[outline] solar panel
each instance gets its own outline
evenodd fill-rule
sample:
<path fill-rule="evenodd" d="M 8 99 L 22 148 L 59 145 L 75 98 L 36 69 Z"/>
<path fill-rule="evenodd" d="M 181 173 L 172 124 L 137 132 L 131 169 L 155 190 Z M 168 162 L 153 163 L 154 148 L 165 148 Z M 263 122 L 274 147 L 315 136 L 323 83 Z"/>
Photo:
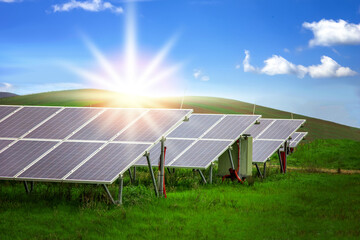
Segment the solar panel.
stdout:
<path fill-rule="evenodd" d="M 0 122 L 0 178 L 32 180 L 98 183 L 111 183 L 139 159 L 168 132 L 181 123 L 184 118 L 192 112 L 191 110 L 172 110 L 126 109 L 84 108 L 36 107 L 14 107 L 9 115 Z M 124 133 L 125 138 L 121 138 L 121 143 L 113 140 Z M 0 111 L 5 114 L 6 107 L 1 106 Z"/>
<path fill-rule="evenodd" d="M 193 168 L 206 168 L 210 165 L 213 160 L 218 158 L 228 147 L 233 142 L 229 140 L 226 141 L 200 140 L 193 145 L 183 154 L 177 159 L 169 165 L 170 167 Z"/>
<path fill-rule="evenodd" d="M 258 136 L 258 139 L 274 139 L 279 140 L 286 139 L 304 124 L 305 120 L 285 119 L 276 119 L 274 123 L 262 133 Z"/>
<path fill-rule="evenodd" d="M 16 138 L 20 137 L 51 116 L 62 108 L 50 107 L 25 107 L 23 108 L 0 123 L 0 137 L 9 138 Z"/>
<path fill-rule="evenodd" d="M 0 154 L 0 177 L 5 178 L 13 178 L 18 173 L 38 158 L 43 154 L 52 148 L 58 142 L 42 141 L 19 141 L 1 153 Z"/>
<path fill-rule="evenodd" d="M 225 116 L 216 114 L 212 115 L 206 115 L 205 119 L 203 115 L 198 115 L 194 114 L 190 116 L 189 121 L 192 123 L 188 124 L 182 124 L 169 134 L 167 137 L 172 138 L 198 138 L 202 135 L 212 126 L 223 117 Z"/>
<path fill-rule="evenodd" d="M 137 144 L 115 143 L 110 143 L 103 149 L 79 168 L 65 179 L 70 181 L 85 182 L 98 182 L 111 183 L 119 177 L 119 174 L 123 174 L 135 161 L 139 159 L 142 155 L 152 144 Z"/>
<path fill-rule="evenodd" d="M 166 166 L 171 162 L 182 152 L 187 148 L 193 143 L 195 142 L 195 140 L 177 139 L 167 139 L 165 143 L 166 148 L 165 165 Z M 160 142 L 154 146 L 150 151 L 150 157 L 151 163 L 153 166 L 157 166 L 159 162 L 159 158 L 161 151 Z M 147 166 L 147 161 L 145 158 L 141 158 L 136 164 L 138 166 Z"/>
<path fill-rule="evenodd" d="M 13 112 L 20 107 L 4 106 L 0 106 L 0 121 L 7 116 Z"/>
<path fill-rule="evenodd" d="M 101 112 L 101 109 L 83 108 L 66 108 L 59 113 L 26 136 L 28 138 L 53 139 L 64 139 L 70 134 L 84 124 L 90 119 Z"/>
<path fill-rule="evenodd" d="M 308 133 L 306 132 L 295 132 L 292 136 L 291 134 L 292 139 L 290 141 L 290 147 L 293 148 L 297 147 L 297 146 L 303 139 Z"/>
<path fill-rule="evenodd" d="M 246 132 L 246 134 L 250 134 L 253 138 L 254 139 L 255 139 L 267 128 L 276 120 L 268 119 L 260 119 L 260 120 L 259 124 L 255 124 L 249 128 Z"/>
<path fill-rule="evenodd" d="M 203 138 L 212 139 L 232 139 L 232 140 L 236 139 L 246 130 L 253 124 L 257 121 L 256 120 L 261 116 L 255 115 L 226 115 L 224 119 L 223 119 L 207 133 L 205 134 Z"/>
<path fill-rule="evenodd" d="M 149 111 L 145 109 L 108 109 L 94 120 L 88 124 L 70 138 L 70 139 L 81 140 L 99 140 L 106 141 L 121 131 L 127 126 L 147 111 Z"/>
<path fill-rule="evenodd" d="M 18 178 L 45 179 L 61 179 L 81 162 L 85 159 L 97 149 L 102 146 L 102 143 L 93 143 L 71 142 L 64 142 L 52 151 L 21 174 Z"/>
<path fill-rule="evenodd" d="M 151 142 L 155 141 L 162 135 L 170 130 L 172 126 L 178 122 L 182 117 L 186 115 L 187 110 L 151 110 L 141 118 L 128 128 L 115 139 L 115 141 L 136 141 Z M 165 111 L 168 113 L 164 114 Z"/>
<path fill-rule="evenodd" d="M 253 143 L 253 162 L 256 163 L 262 163 L 266 162 L 271 155 L 280 148 L 284 141 L 282 140 L 263 140 L 256 139 Z"/>

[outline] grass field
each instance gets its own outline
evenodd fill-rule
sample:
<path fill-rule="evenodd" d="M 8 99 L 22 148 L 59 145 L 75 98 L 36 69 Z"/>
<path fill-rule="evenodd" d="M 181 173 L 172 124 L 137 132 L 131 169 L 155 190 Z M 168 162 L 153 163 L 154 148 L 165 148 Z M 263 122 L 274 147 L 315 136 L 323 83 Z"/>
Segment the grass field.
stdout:
<path fill-rule="evenodd" d="M 179 168 L 174 174 L 166 174 L 168 199 L 159 199 L 154 197 L 151 180 L 146 169 L 138 169 L 136 183 L 131 184 L 127 174 L 124 181 L 124 206 L 111 206 L 101 186 L 81 184 L 67 184 L 35 183 L 35 189 L 30 195 L 26 195 L 22 182 L 0 181 L 0 240 L 17 239 L 195 239 L 360 239 L 360 174 L 345 175 L 341 174 L 315 173 L 314 169 L 323 168 L 360 169 L 360 130 L 342 125 L 294 114 L 294 118 L 307 118 L 307 124 L 303 131 L 309 131 L 308 140 L 303 142 L 289 158 L 289 167 L 298 167 L 284 175 L 279 173 L 276 156 L 270 161 L 267 179 L 251 178 L 243 185 L 230 182 L 221 183 L 220 179 L 216 178 L 213 185 L 202 185 L 198 173 Z M 97 90 L 75 90 L 70 91 L 46 93 L 0 99 L 0 104 L 80 106 L 137 107 L 131 102 L 126 102 L 124 97 L 115 93 Z M 186 97 L 183 108 L 193 108 L 195 112 L 224 113 L 252 113 L 253 105 L 233 100 L 207 97 Z M 180 98 L 152 99 L 144 98 L 137 102 L 140 106 L 179 108 Z M 256 113 L 271 118 L 290 118 L 290 113 L 264 107 L 257 106 Z M 111 192 L 116 195 L 117 183 L 109 187 Z"/>
<path fill-rule="evenodd" d="M 181 104 L 182 98 L 178 97 L 166 98 L 136 98 L 129 101 L 127 96 L 113 92 L 101 90 L 87 89 L 82 90 L 76 90 L 52 92 L 43 93 L 6 98 L 0 99 L 0 104 L 35 105 L 60 106 L 82 106 L 121 107 L 140 107 L 173 108 L 179 108 Z M 310 135 L 306 136 L 308 140 L 321 139 L 347 139 L 360 141 L 360 129 L 301 115 L 293 114 L 294 118 L 307 120 L 305 127 L 300 131 L 308 131 Z M 228 99 L 209 97 L 201 97 L 187 96 L 184 100 L 183 108 L 187 108 L 194 109 L 194 113 L 235 113 L 252 114 L 254 105 L 249 103 Z M 256 106 L 255 114 L 259 114 L 266 118 L 291 118 L 291 113 L 261 106 Z"/>
<path fill-rule="evenodd" d="M 200 186 L 185 190 L 174 190 L 168 193 L 168 199 L 157 199 L 153 197 L 151 189 L 143 186 L 127 187 L 124 194 L 125 206 L 121 207 L 107 205 L 101 201 L 86 201 L 90 195 L 100 199 L 104 198 L 101 188 L 95 186 L 77 187 L 70 188 L 59 184 L 37 184 L 34 193 L 28 196 L 24 194 L 23 186 L 19 183 L 7 183 L 0 186 L 0 239 L 142 239 L 156 238 L 163 239 L 303 239 L 358 239 L 360 235 L 360 175 L 336 175 L 292 172 L 286 175 L 273 174 L 262 182 L 258 178 L 252 185 L 246 184 L 229 183 Z"/>

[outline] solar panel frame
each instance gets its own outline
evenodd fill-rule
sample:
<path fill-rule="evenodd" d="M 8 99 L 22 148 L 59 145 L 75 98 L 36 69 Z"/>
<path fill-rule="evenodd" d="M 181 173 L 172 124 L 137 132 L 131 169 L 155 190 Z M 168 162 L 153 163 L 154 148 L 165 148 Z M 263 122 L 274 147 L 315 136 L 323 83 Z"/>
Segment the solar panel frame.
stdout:
<path fill-rule="evenodd" d="M 257 139 L 261 139 L 276 140 L 280 140 L 284 138 L 267 138 L 269 137 L 264 138 L 263 134 L 268 134 L 267 132 L 271 126 L 272 126 L 278 122 L 286 121 L 291 122 L 291 121 L 300 123 L 302 124 L 298 124 L 297 128 L 291 132 L 289 132 L 287 139 L 294 133 L 302 126 L 303 126 L 306 121 L 305 119 L 270 119 L 275 121 L 265 130 L 260 134 L 258 135 Z M 267 119 L 266 117 L 265 119 Z"/>
<path fill-rule="evenodd" d="M 294 140 L 290 141 L 289 147 L 290 146 L 292 148 L 293 148 L 297 147 L 300 142 L 305 138 L 308 133 L 309 132 L 295 132 L 293 135 L 297 133 L 297 135 Z"/>

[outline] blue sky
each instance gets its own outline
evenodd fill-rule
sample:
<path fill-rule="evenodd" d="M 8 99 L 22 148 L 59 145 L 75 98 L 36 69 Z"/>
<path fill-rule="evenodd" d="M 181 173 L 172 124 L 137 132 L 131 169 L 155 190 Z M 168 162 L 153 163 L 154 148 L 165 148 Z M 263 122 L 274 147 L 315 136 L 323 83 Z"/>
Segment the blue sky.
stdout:
<path fill-rule="evenodd" d="M 132 91 L 141 87 L 142 93 L 155 96 L 166 95 L 199 95 L 231 98 L 350 125 L 360 128 L 360 1 L 343 1 L 240 0 L 169 0 L 139 1 L 93 0 L 0 0 L 0 90 L 24 94 L 47 91 L 95 87 L 116 90 Z"/>

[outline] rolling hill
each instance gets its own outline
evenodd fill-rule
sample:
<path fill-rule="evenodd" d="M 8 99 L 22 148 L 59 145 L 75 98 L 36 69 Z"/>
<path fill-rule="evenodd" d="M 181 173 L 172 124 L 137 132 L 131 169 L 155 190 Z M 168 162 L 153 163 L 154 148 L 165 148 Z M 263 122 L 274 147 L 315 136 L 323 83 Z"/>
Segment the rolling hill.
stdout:
<path fill-rule="evenodd" d="M 161 108 L 180 108 L 182 99 L 181 97 L 156 98 L 142 97 L 133 97 L 109 91 L 92 89 L 83 89 L 81 90 L 75 90 L 51 92 L 11 97 L 0 99 L 0 105 L 32 105 L 55 106 L 78 106 L 101 107 L 138 107 Z M 253 104 L 235 100 L 229 99 L 210 97 L 188 96 L 184 98 L 183 108 L 193 108 L 195 113 L 220 113 L 233 114 L 237 113 L 248 114 L 252 114 L 253 110 Z M 339 124 L 332 122 L 301 115 L 293 114 L 294 119 L 306 119 L 307 123 L 300 131 L 309 131 L 308 140 L 321 139 L 348 139 L 360 141 L 360 129 Z M 291 118 L 291 113 L 261 106 L 256 106 L 256 114 L 260 114 L 265 118 Z"/>

